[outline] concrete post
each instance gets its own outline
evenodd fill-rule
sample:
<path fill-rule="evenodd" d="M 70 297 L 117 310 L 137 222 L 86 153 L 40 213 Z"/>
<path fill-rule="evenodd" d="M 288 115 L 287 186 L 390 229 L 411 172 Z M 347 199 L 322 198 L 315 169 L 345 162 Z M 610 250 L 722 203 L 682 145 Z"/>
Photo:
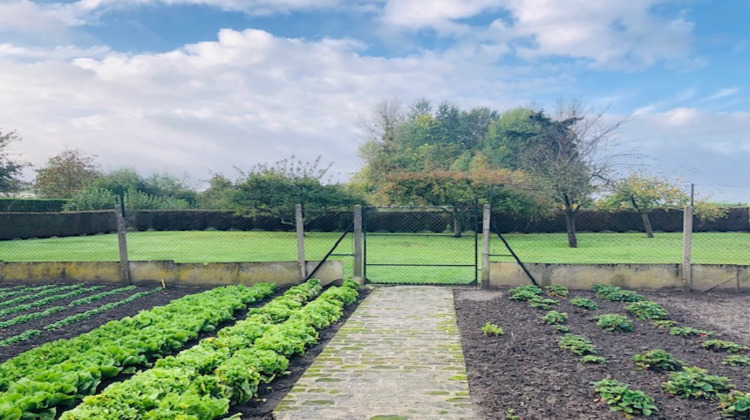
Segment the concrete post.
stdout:
<path fill-rule="evenodd" d="M 295 215 L 297 239 L 298 261 L 299 269 L 300 281 L 304 281 L 307 276 L 306 269 L 305 250 L 304 237 L 304 223 L 301 204 L 297 204 L 295 207 Z"/>
<path fill-rule="evenodd" d="M 128 283 L 131 281 L 130 277 L 129 262 L 126 235 L 126 222 L 120 206 L 116 204 L 115 209 L 115 213 L 117 229 L 119 252 L 119 260 L 120 277 L 122 281 Z"/>
<path fill-rule="evenodd" d="M 489 257 L 490 249 L 491 209 L 489 204 L 485 204 L 483 210 L 483 223 L 482 246 L 481 281 L 481 288 L 485 289 L 489 288 L 490 276 L 490 261 Z"/>
<path fill-rule="evenodd" d="M 682 271 L 682 275 L 683 289 L 688 290 L 692 289 L 692 244 L 693 222 L 693 207 L 689 205 L 684 208 L 683 233 L 683 248 Z"/>
<path fill-rule="evenodd" d="M 362 226 L 362 205 L 355 205 L 354 208 L 353 220 L 354 250 L 354 271 L 353 275 L 356 282 L 363 284 L 364 281 L 362 277 L 363 271 L 363 267 Z"/>

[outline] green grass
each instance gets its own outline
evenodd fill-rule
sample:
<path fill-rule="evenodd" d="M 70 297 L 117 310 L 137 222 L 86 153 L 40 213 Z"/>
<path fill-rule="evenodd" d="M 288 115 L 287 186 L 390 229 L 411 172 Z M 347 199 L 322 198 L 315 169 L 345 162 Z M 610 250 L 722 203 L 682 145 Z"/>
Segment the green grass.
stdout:
<path fill-rule="evenodd" d="M 286 261 L 296 260 L 296 239 L 294 232 L 281 232 L 196 231 L 192 232 L 132 232 L 127 235 L 130 260 L 173 260 L 177 262 L 219 262 Z M 609 264 L 622 263 L 681 263 L 682 237 L 681 233 L 656 233 L 656 238 L 650 239 L 639 233 L 579 233 L 579 248 L 568 248 L 565 234 L 509 234 L 505 237 L 524 262 Z M 470 234 L 459 239 L 448 236 L 429 236 L 369 234 L 366 239 L 368 264 L 474 264 L 474 237 Z M 0 261 L 117 261 L 118 254 L 116 234 L 29 240 L 0 241 Z M 700 264 L 750 264 L 750 233 L 696 233 L 693 239 L 693 262 Z M 433 267 L 423 268 L 368 266 L 367 276 L 378 281 L 403 283 L 441 281 L 440 278 L 452 278 L 459 282 L 470 282 L 474 277 L 474 267 Z M 308 260 L 320 260 L 339 237 L 340 233 L 309 232 L 306 237 L 306 256 Z M 351 253 L 354 248 L 349 234 L 334 252 L 342 254 Z M 491 254 L 508 254 L 499 239 L 493 235 Z M 346 276 L 351 274 L 351 257 L 333 256 L 344 261 Z M 492 261 L 512 261 L 511 257 L 493 256 Z"/>

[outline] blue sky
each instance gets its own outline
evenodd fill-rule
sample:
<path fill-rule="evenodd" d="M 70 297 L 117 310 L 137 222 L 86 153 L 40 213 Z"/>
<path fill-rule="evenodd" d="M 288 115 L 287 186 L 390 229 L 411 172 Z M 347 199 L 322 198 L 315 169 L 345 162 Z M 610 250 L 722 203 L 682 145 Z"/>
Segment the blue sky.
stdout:
<path fill-rule="evenodd" d="M 700 185 L 716 199 L 750 202 L 750 26 L 750 2 L 743 0 L 607 0 L 347 0 L 0 0 L 0 131 L 17 130 L 23 141 L 15 145 L 16 152 L 38 166 L 67 146 L 95 155 L 104 170 L 130 165 L 145 173 L 166 171 L 198 181 L 217 171 L 233 177 L 235 167 L 244 169 L 290 156 L 333 161 L 334 180 L 344 180 L 361 165 L 356 153 L 362 137 L 357 121 L 380 100 L 399 97 L 405 105 L 418 98 L 453 102 L 463 107 L 488 106 L 501 110 L 534 104 L 551 110 L 558 98 L 576 98 L 596 109 L 604 109 L 611 122 L 630 116 L 617 138 L 643 156 L 633 168 L 661 172 Z"/>

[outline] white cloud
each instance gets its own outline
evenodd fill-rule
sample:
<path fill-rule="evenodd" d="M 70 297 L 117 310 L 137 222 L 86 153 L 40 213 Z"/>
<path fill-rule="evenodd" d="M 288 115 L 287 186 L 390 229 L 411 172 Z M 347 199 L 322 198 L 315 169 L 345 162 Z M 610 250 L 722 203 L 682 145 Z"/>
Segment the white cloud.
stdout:
<path fill-rule="evenodd" d="M 713 94 L 706 98 L 706 101 L 711 101 L 726 98 L 737 94 L 740 89 L 736 87 L 728 88 L 721 89 Z"/>
<path fill-rule="evenodd" d="M 456 23 L 456 20 L 472 17 L 487 11 L 499 8 L 503 2 L 496 0 L 389 0 L 383 12 L 383 20 L 385 24 L 411 29 L 431 28 L 443 32 L 456 32 L 465 27 Z"/>

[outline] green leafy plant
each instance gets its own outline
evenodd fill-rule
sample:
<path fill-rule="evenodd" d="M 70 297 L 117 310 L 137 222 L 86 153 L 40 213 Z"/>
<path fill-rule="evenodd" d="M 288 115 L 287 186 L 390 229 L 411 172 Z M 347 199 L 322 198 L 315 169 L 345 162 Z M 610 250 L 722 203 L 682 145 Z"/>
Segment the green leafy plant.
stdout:
<path fill-rule="evenodd" d="M 554 330 L 557 332 L 562 333 L 566 333 L 570 332 L 570 328 L 566 325 L 554 325 Z"/>
<path fill-rule="evenodd" d="M 680 371 L 685 364 L 681 361 L 676 359 L 670 354 L 664 350 L 660 349 L 654 349 L 642 354 L 635 354 L 632 358 L 638 368 L 644 370 L 650 370 L 659 372 L 664 371 Z"/>
<path fill-rule="evenodd" d="M 482 328 L 481 330 L 485 336 L 498 336 L 505 335 L 505 333 L 503 329 L 497 325 L 489 322 L 487 322 Z"/>
<path fill-rule="evenodd" d="M 602 356 L 590 355 L 586 355 L 581 358 L 582 363 L 597 364 L 604 364 L 608 363 L 607 359 L 606 358 Z"/>
<path fill-rule="evenodd" d="M 593 355 L 597 353 L 596 349 L 590 340 L 583 336 L 574 334 L 566 334 L 557 341 L 560 348 L 567 350 L 574 354 L 579 356 L 588 355 Z"/>
<path fill-rule="evenodd" d="M 514 409 L 510 407 L 506 409 L 505 415 L 505 419 L 508 420 L 520 420 L 521 416 L 516 414 L 515 410 Z"/>
<path fill-rule="evenodd" d="M 685 337 L 698 336 L 703 336 L 701 337 L 709 336 L 714 333 L 710 331 L 702 330 L 687 326 L 683 327 L 673 327 L 669 329 L 669 334 L 679 336 Z"/>
<path fill-rule="evenodd" d="M 748 347 L 729 341 L 714 339 L 710 339 L 712 340 L 707 340 L 701 343 L 700 346 L 707 349 L 718 352 L 724 352 L 735 353 L 743 351 Z"/>
<path fill-rule="evenodd" d="M 559 297 L 561 298 L 565 298 L 567 297 L 569 292 L 567 288 L 565 286 L 557 285 L 550 285 L 545 288 L 549 296 Z"/>
<path fill-rule="evenodd" d="M 578 307 L 589 310 L 595 310 L 599 309 L 599 307 L 593 300 L 586 298 L 572 298 L 571 300 L 570 298 L 570 303 Z"/>
<path fill-rule="evenodd" d="M 611 379 L 604 379 L 592 383 L 596 392 L 600 395 L 600 400 L 607 403 L 612 411 L 622 411 L 628 416 L 638 415 L 649 416 L 658 411 L 654 398 L 639 390 L 635 390 L 631 389 L 629 384 Z"/>
<path fill-rule="evenodd" d="M 746 393 L 734 390 L 724 394 L 717 394 L 720 402 L 718 406 L 721 412 L 722 417 L 741 419 L 750 419 L 750 393 Z"/>
<path fill-rule="evenodd" d="M 725 358 L 722 362 L 722 364 L 733 366 L 750 366 L 750 357 L 738 355 L 730 355 Z"/>
<path fill-rule="evenodd" d="M 729 383 L 730 379 L 726 377 L 708 374 L 707 370 L 696 367 L 687 367 L 679 372 L 674 372 L 669 375 L 670 380 L 662 384 L 662 388 L 668 393 L 685 398 L 694 398 L 715 399 L 719 393 L 728 391 L 735 386 Z"/>
<path fill-rule="evenodd" d="M 672 320 L 652 320 L 651 325 L 657 328 L 669 328 L 673 327 L 677 325 L 677 322 Z"/>
<path fill-rule="evenodd" d="M 609 301 L 632 302 L 642 301 L 646 299 L 636 292 L 623 289 L 620 286 L 604 285 L 599 284 L 592 287 L 598 297 Z"/>
<path fill-rule="evenodd" d="M 536 308 L 544 310 L 548 310 L 551 306 L 555 306 L 560 303 L 555 299 L 543 298 L 537 296 L 529 300 L 529 305 Z"/>
<path fill-rule="evenodd" d="M 514 288 L 509 291 L 510 297 L 511 300 L 526 301 L 531 300 L 538 297 L 538 296 L 542 295 L 543 291 L 542 289 L 536 286 L 530 285 L 521 286 Z"/>
<path fill-rule="evenodd" d="M 668 312 L 659 304 L 655 301 L 645 301 L 631 302 L 625 307 L 626 311 L 634 315 L 637 319 L 644 320 L 665 320 L 668 316 Z"/>
<path fill-rule="evenodd" d="M 541 317 L 543 322 L 550 325 L 561 324 L 567 322 L 568 318 L 568 314 L 559 312 L 554 310 L 551 310 Z"/>
<path fill-rule="evenodd" d="M 617 314 L 603 314 L 594 318 L 598 327 L 609 332 L 632 332 L 634 329 L 632 322 L 625 316 Z"/>

